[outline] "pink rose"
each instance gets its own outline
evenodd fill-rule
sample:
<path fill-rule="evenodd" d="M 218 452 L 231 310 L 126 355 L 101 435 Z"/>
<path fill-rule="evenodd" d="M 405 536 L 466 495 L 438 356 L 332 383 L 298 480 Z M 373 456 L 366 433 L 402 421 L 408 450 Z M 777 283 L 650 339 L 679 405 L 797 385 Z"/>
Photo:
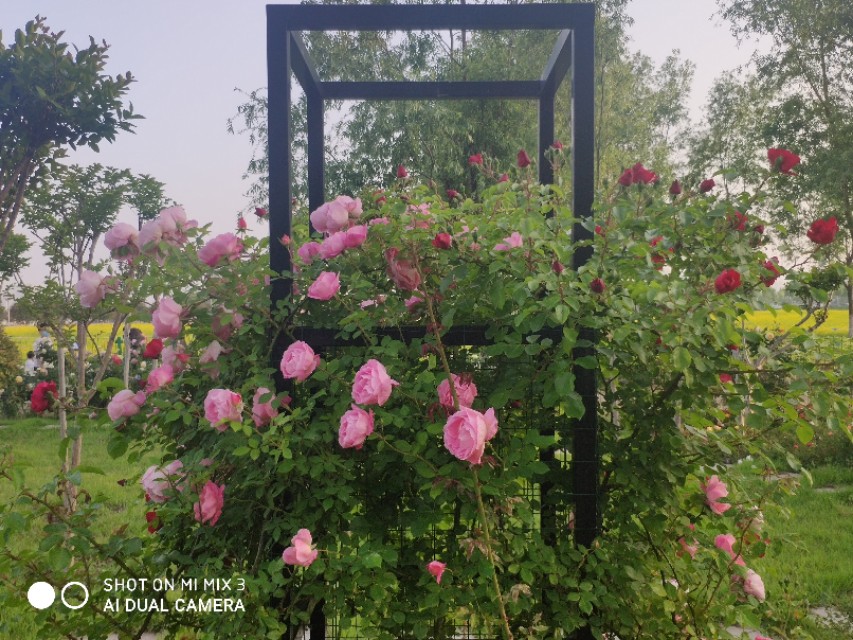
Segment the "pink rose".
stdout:
<path fill-rule="evenodd" d="M 364 225 L 357 225 L 349 228 L 345 233 L 344 241 L 346 248 L 356 248 L 365 242 L 368 232 L 368 227 Z"/>
<path fill-rule="evenodd" d="M 161 355 L 160 353 L 162 364 L 172 366 L 174 372 L 177 373 L 183 371 L 189 359 L 189 355 L 184 353 L 182 346 L 175 347 L 171 346 L 167 346 L 162 349 Z"/>
<path fill-rule="evenodd" d="M 125 389 L 120 391 L 112 398 L 107 407 L 107 412 L 111 420 L 117 420 L 123 418 L 130 417 L 137 414 L 144 403 L 146 399 L 146 394 L 140 391 L 135 393 L 129 389 Z"/>
<path fill-rule="evenodd" d="M 521 247 L 523 244 L 523 239 L 520 233 L 514 231 L 510 236 L 504 239 L 503 243 L 497 244 L 494 248 L 495 251 L 508 251 L 512 249 Z"/>
<path fill-rule="evenodd" d="M 227 431 L 229 422 L 240 422 L 242 418 L 243 403 L 240 395 L 228 389 L 211 389 L 207 394 L 204 403 L 205 418 L 209 421 L 214 428 L 221 432 Z"/>
<path fill-rule="evenodd" d="M 440 584 L 442 576 L 446 569 L 446 563 L 438 561 L 431 561 L 426 567 L 428 572 L 436 579 L 437 584 Z"/>
<path fill-rule="evenodd" d="M 159 220 L 155 218 L 144 223 L 138 233 L 138 242 L 140 247 L 148 253 L 157 252 L 157 246 L 162 239 L 163 233 Z"/>
<path fill-rule="evenodd" d="M 413 312 L 417 306 L 424 302 L 423 298 L 416 296 L 412 296 L 407 299 L 404 303 L 408 311 Z"/>
<path fill-rule="evenodd" d="M 386 225 L 390 224 L 390 219 L 384 216 L 382 217 L 374 218 L 368 221 L 368 226 L 379 225 Z"/>
<path fill-rule="evenodd" d="M 280 370 L 285 379 L 290 379 L 295 378 L 298 382 L 302 382 L 312 374 L 320 362 L 320 357 L 316 355 L 311 347 L 306 343 L 302 341 L 296 341 L 287 348 L 282 357 L 280 364 Z"/>
<path fill-rule="evenodd" d="M 179 473 L 183 466 L 181 460 L 175 460 L 164 466 L 160 467 L 154 465 L 148 468 L 140 480 L 140 482 L 146 494 L 150 500 L 157 503 L 164 503 L 168 498 L 165 492 L 174 488 L 178 488 L 177 481 L 181 478 Z"/>
<path fill-rule="evenodd" d="M 716 547 L 727 552 L 731 560 L 736 564 L 740 566 L 745 566 L 745 563 L 742 557 L 738 554 L 736 554 L 733 547 L 736 542 L 736 538 L 731 534 L 723 534 L 715 537 L 715 541 L 714 542 Z"/>
<path fill-rule="evenodd" d="M 460 407 L 471 407 L 477 394 L 477 387 L 470 378 L 463 378 L 455 374 L 451 374 L 454 386 L 459 402 Z M 445 407 L 451 409 L 456 409 L 450 387 L 450 380 L 444 379 L 438 386 L 437 390 L 440 404 Z"/>
<path fill-rule="evenodd" d="M 312 241 L 304 244 L 297 250 L 297 254 L 304 264 L 310 264 L 315 256 L 319 253 L 321 245 L 316 242 Z"/>
<path fill-rule="evenodd" d="M 338 437 L 339 443 L 342 448 L 352 448 L 361 449 L 366 439 L 374 430 L 374 416 L 372 411 L 368 412 L 352 404 L 352 408 L 343 414 L 340 421 L 339 435 Z"/>
<path fill-rule="evenodd" d="M 244 317 L 239 313 L 233 312 L 222 307 L 220 314 L 214 316 L 211 325 L 211 329 L 216 337 L 223 341 L 227 341 L 233 334 L 233 333 L 243 325 Z"/>
<path fill-rule="evenodd" d="M 138 243 L 139 231 L 132 225 L 125 223 L 118 223 L 104 235 L 104 244 L 110 250 L 113 257 L 119 260 L 128 260 L 139 254 L 139 248 Z"/>
<path fill-rule="evenodd" d="M 329 300 L 337 294 L 340 289 L 340 282 L 339 275 L 334 272 L 327 272 L 323 271 L 309 287 L 307 292 L 307 296 L 312 299 L 323 301 Z"/>
<path fill-rule="evenodd" d="M 215 362 L 218 359 L 222 352 L 222 347 L 218 341 L 216 339 L 210 343 L 200 355 L 199 360 L 199 364 L 207 364 Z"/>
<path fill-rule="evenodd" d="M 107 289 L 106 281 L 97 273 L 84 268 L 80 276 L 80 280 L 75 285 L 75 290 L 79 294 L 81 305 L 86 308 L 92 308 L 98 305 L 98 303 L 106 297 Z"/>
<path fill-rule="evenodd" d="M 163 210 L 159 213 L 158 218 L 163 240 L 174 246 L 180 246 L 186 243 L 187 239 L 186 231 L 193 228 L 197 228 L 198 224 L 196 220 L 188 220 L 183 207 L 179 206 L 175 206 Z"/>
<path fill-rule="evenodd" d="M 325 260 L 331 259 L 341 254 L 347 247 L 346 243 L 347 235 L 344 231 L 338 231 L 325 238 L 321 244 L 318 253 L 321 258 Z"/>
<path fill-rule="evenodd" d="M 444 445 L 456 458 L 475 464 L 480 464 L 484 451 L 485 443 L 497 434 L 498 424 L 492 407 L 484 414 L 470 408 L 463 407 L 449 417 L 444 428 Z"/>
<path fill-rule="evenodd" d="M 202 489 L 199 495 L 199 501 L 194 504 L 194 511 L 196 521 L 203 523 L 207 522 L 212 526 L 216 524 L 221 515 L 224 502 L 224 495 L 225 485 L 218 485 L 209 480 Z"/>
<path fill-rule="evenodd" d="M 243 250 L 243 243 L 241 239 L 231 232 L 218 235 L 206 243 L 198 252 L 199 259 L 207 265 L 211 267 L 215 267 L 225 258 L 229 263 L 238 260 Z"/>
<path fill-rule="evenodd" d="M 748 569 L 744 581 L 744 592 L 749 595 L 751 595 L 761 602 L 765 601 L 765 587 L 761 578 L 758 574 L 751 569 Z"/>
<path fill-rule="evenodd" d="M 706 502 L 715 514 L 719 515 L 728 510 L 732 505 L 720 502 L 720 498 L 728 496 L 728 491 L 726 485 L 714 474 L 706 483 L 702 483 L 701 486 L 706 495 Z"/>
<path fill-rule="evenodd" d="M 268 424 L 278 415 L 278 411 L 272 406 L 272 402 L 275 396 L 268 388 L 263 387 L 259 387 L 253 397 L 252 415 L 255 426 L 259 428 Z M 262 402 L 261 399 L 267 396 L 271 396 L 267 402 Z"/>
<path fill-rule="evenodd" d="M 170 297 L 162 297 L 157 308 L 152 315 L 152 320 L 157 336 L 161 338 L 177 338 L 182 328 L 181 315 L 184 309 Z"/>
<path fill-rule="evenodd" d="M 398 259 L 399 250 L 393 247 L 385 250 L 385 256 L 387 264 L 387 273 L 389 277 L 400 289 L 410 291 L 417 290 L 421 283 L 421 276 L 415 267 L 407 260 Z"/>
<path fill-rule="evenodd" d="M 282 554 L 282 558 L 285 564 L 306 567 L 310 566 L 314 562 L 318 556 L 318 551 L 312 548 L 312 537 L 309 529 L 301 528 L 298 532 L 291 540 L 292 546 L 286 548 Z"/>
<path fill-rule="evenodd" d="M 682 548 L 682 552 L 685 552 L 689 554 L 691 559 L 693 559 L 698 551 L 699 546 L 698 542 L 695 538 L 692 545 L 688 545 L 684 537 L 680 537 L 678 541 Z"/>
<path fill-rule="evenodd" d="M 151 371 L 146 382 L 145 391 L 147 394 L 151 394 L 167 384 L 171 383 L 174 379 L 174 371 L 172 367 L 164 364 Z"/>
<path fill-rule="evenodd" d="M 354 198 L 344 195 L 340 195 L 333 201 L 341 205 L 347 210 L 350 221 L 358 219 L 363 212 L 362 203 L 360 198 Z"/>
<path fill-rule="evenodd" d="M 352 392 L 352 398 L 357 404 L 368 405 L 376 404 L 380 406 L 384 405 L 390 396 L 393 386 L 400 384 L 390 378 L 384 366 L 377 360 L 371 359 L 360 368 L 355 377 Z"/>
<path fill-rule="evenodd" d="M 310 214 L 310 221 L 316 231 L 326 233 L 333 233 L 345 228 L 349 221 L 349 212 L 345 206 L 341 203 L 336 201 L 332 201 L 323 204 Z"/>

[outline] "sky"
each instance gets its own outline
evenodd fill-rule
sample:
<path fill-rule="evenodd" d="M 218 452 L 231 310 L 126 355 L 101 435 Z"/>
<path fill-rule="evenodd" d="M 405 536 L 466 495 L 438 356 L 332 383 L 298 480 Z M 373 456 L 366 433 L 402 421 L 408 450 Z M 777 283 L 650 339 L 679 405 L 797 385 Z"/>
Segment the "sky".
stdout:
<path fill-rule="evenodd" d="M 212 224 L 215 232 L 232 229 L 238 212 L 251 205 L 245 194 L 249 184 L 241 178 L 252 153 L 248 137 L 228 134 L 225 124 L 245 99 L 237 90 L 249 91 L 266 85 L 265 0 L 149 0 L 134 3 L 109 0 L 4 0 L 0 23 L 4 42 L 37 13 L 45 17 L 52 30 L 65 30 L 65 41 L 86 45 L 91 34 L 97 41 L 104 40 L 111 46 L 106 72 L 115 75 L 130 70 L 136 79 L 126 98 L 145 119 L 136 121 L 135 134 L 120 133 L 113 144 L 102 144 L 100 154 L 85 150 L 71 154 L 71 161 L 81 164 L 99 163 L 151 175 L 165 183 L 167 195 L 184 206 L 190 218 Z M 703 101 L 715 77 L 748 61 L 752 49 L 739 49 L 722 20 L 715 16 L 716 0 L 631 0 L 627 11 L 636 21 L 629 31 L 633 47 L 660 63 L 674 49 L 697 66 L 689 105 L 693 121 L 701 121 Z M 47 273 L 36 255 L 22 277 L 32 285 L 42 281 Z M 266 231 L 253 220 L 255 234 Z M 119 218 L 131 222 L 133 217 L 126 211 Z"/>

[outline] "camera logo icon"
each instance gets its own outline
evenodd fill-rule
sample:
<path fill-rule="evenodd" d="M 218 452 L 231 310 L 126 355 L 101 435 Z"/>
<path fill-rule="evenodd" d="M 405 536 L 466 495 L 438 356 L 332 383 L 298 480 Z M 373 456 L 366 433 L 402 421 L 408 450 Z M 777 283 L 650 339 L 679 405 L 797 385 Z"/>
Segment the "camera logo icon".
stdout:
<path fill-rule="evenodd" d="M 89 600 L 89 592 L 86 586 L 80 582 L 72 581 L 63 586 L 60 592 L 60 600 L 65 607 L 71 610 L 76 610 L 82 608 Z M 41 610 L 48 608 L 56 601 L 56 591 L 52 585 L 46 582 L 40 581 L 31 585 L 27 592 L 27 599 L 34 608 Z M 77 591 L 82 590 L 82 599 L 77 601 L 79 597 Z M 69 588 L 71 591 L 69 595 Z"/>

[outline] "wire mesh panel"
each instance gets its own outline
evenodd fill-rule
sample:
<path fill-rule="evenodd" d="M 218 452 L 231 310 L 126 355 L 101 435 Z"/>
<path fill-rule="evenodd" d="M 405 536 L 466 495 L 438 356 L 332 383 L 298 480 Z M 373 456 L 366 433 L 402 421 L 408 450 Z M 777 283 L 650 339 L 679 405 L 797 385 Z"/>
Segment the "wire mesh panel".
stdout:
<path fill-rule="evenodd" d="M 291 71 L 307 94 L 309 210 L 317 209 L 324 200 L 324 101 L 354 99 L 380 100 L 510 98 L 537 100 L 539 107 L 539 178 L 542 183 L 553 182 L 553 170 L 545 154 L 554 139 L 554 103 L 557 90 L 570 70 L 572 83 L 573 212 L 581 219 L 590 216 L 593 194 L 593 28 L 595 11 L 592 4 L 552 5 L 408 6 L 390 5 L 268 6 L 269 146 L 271 269 L 281 273 L 291 272 L 290 253 L 277 239 L 291 234 L 292 156 L 290 135 Z M 596 383 L 594 371 L 576 366 L 573 383 L 584 404 L 584 417 L 571 421 L 542 406 L 537 374 L 547 349 L 534 358 L 513 358 L 511 367 L 490 353 L 486 326 L 453 326 L 443 337 L 454 371 L 475 376 L 482 393 L 489 394 L 491 387 L 514 390 L 503 400 L 501 430 L 493 446 L 496 458 L 512 454 L 512 447 L 523 439 L 544 438 L 535 475 L 517 480 L 516 498 L 501 507 L 499 529 L 525 528 L 526 536 L 552 545 L 565 544 L 574 530 L 576 542 L 589 546 L 599 527 Z M 561 30 L 540 78 L 529 80 L 461 82 L 323 82 L 299 33 L 314 30 L 384 31 L 433 29 L 506 30 L 524 29 Z M 429 495 L 412 495 L 408 484 L 396 481 L 402 469 L 374 469 L 366 460 L 353 484 L 361 497 L 358 512 L 345 514 L 356 530 L 360 519 L 386 522 L 383 545 L 396 550 L 398 570 L 422 571 L 423 559 L 413 552 L 412 539 L 430 537 L 435 551 L 469 544 L 474 553 L 478 539 L 464 539 L 473 519 L 463 495 L 453 503 L 433 503 Z M 392 618 L 377 629 L 367 628 L 359 618 L 356 606 L 329 584 L 324 604 L 314 607 L 310 625 L 290 635 L 318 640 L 328 638 L 406 638 L 408 632 Z M 447 619 L 433 621 L 426 638 L 496 638 L 497 633 L 461 611 Z M 364 349 L 358 340 L 342 337 L 331 327 L 304 327 L 293 336 L 328 354 Z M 413 345 L 423 342 L 425 326 L 393 327 L 376 333 Z M 293 283 L 284 276 L 272 282 L 272 305 L 289 296 Z M 576 360 L 593 353 L 595 335 L 582 328 Z M 574 253 L 574 268 L 579 268 L 591 257 L 591 246 L 584 246 Z M 276 364 L 290 341 L 279 335 L 272 357 Z M 572 231 L 576 240 L 590 239 L 590 232 L 578 223 Z M 410 597 L 401 581 L 396 598 L 403 608 Z M 533 517 L 518 518 L 512 509 L 531 509 Z M 576 638 L 592 638 L 590 629 L 581 629 Z M 559 329 L 545 329 L 540 338 L 559 334 Z M 423 437 L 439 440 L 441 433 L 425 433 Z M 482 468 L 488 473 L 488 458 Z"/>

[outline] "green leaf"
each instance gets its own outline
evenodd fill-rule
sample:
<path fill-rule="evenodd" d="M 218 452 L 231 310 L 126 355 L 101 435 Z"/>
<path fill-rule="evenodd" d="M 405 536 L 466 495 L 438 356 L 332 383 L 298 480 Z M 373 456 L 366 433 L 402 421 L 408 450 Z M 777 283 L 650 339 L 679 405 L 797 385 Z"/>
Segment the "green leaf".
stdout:
<path fill-rule="evenodd" d="M 684 371 L 689 368 L 692 361 L 692 357 L 690 353 L 686 348 L 679 346 L 674 349 L 672 355 L 672 361 L 675 368 L 680 371 Z"/>
<path fill-rule="evenodd" d="M 797 426 L 796 430 L 796 434 L 801 443 L 807 444 L 813 440 L 814 436 L 814 432 L 813 428 L 809 424 L 802 423 Z"/>
<path fill-rule="evenodd" d="M 362 560 L 362 564 L 365 568 L 372 569 L 376 569 L 381 567 L 383 562 L 382 558 L 380 554 L 376 552 L 371 552 L 364 556 Z"/>
<path fill-rule="evenodd" d="M 48 553 L 48 563 L 54 571 L 64 571 L 70 564 L 72 557 L 70 552 L 62 546 L 53 546 Z"/>

